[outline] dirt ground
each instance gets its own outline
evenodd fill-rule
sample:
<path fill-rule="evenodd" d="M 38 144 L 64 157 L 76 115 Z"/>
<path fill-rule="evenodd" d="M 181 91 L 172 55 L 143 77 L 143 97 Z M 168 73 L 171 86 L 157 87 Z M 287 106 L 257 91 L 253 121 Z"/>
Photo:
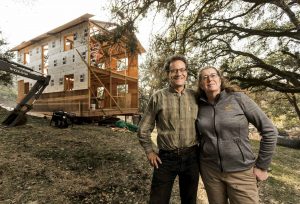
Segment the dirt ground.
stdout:
<path fill-rule="evenodd" d="M 133 133 L 113 131 L 109 128 L 92 125 L 78 125 L 65 129 L 60 129 L 49 126 L 49 120 L 30 117 L 27 125 L 10 128 L 1 128 L 0 145 L 0 203 L 141 203 L 145 202 L 148 194 L 148 187 L 150 183 L 151 172 L 143 153 Z M 6 112 L 2 108 L 1 110 L 1 122 Z"/>
<path fill-rule="evenodd" d="M 152 170 L 147 161 L 145 155 L 136 138 L 136 134 L 122 129 L 114 129 L 107 127 L 102 127 L 95 124 L 77 125 L 64 129 L 59 129 L 49 125 L 49 119 L 46 119 L 28 116 L 28 121 L 26 125 L 10 128 L 0 127 L 0 204 L 23 203 L 29 204 L 52 203 L 139 203 L 147 203 L 152 174 Z M 180 203 L 177 183 L 176 181 L 171 203 Z M 0 107 L 0 122 L 9 114 L 8 112 Z"/>
<path fill-rule="evenodd" d="M 96 203 L 119 203 L 134 204 L 147 203 L 152 174 L 152 170 L 137 139 L 136 134 L 123 129 L 114 129 L 93 124 L 76 125 L 65 129 L 61 129 L 49 126 L 49 120 L 30 116 L 26 125 L 10 128 L 0 127 L 0 204 L 43 204 Z M 286 158 L 279 161 L 275 155 L 275 163 L 279 166 L 274 166 L 273 175 L 269 181 L 260 185 L 260 191 L 261 203 L 295 203 L 299 194 L 296 189 L 298 188 L 297 172 L 291 172 L 284 168 L 289 160 L 292 169 L 298 169 L 298 163 L 294 163 L 299 151 L 280 148 L 278 152 L 278 158 Z M 171 203 L 175 204 L 180 203 L 178 188 L 178 182 L 176 181 L 173 188 Z M 205 191 L 200 184 L 198 194 L 198 204 L 206 204 Z M 295 179 L 288 181 L 292 184 L 282 183 L 281 175 L 295 175 Z M 0 108 L 0 122 L 4 119 L 9 113 L 4 109 Z M 274 184 L 279 187 L 274 189 Z M 259 143 L 255 143 L 257 149 Z"/>

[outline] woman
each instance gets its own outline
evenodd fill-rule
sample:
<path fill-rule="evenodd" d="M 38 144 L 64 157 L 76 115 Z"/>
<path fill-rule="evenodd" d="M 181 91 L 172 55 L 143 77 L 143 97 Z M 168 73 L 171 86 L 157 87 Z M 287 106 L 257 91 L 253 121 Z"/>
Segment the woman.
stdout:
<path fill-rule="evenodd" d="M 232 87 L 226 86 L 220 73 L 215 67 L 206 67 L 200 70 L 198 87 L 199 91 L 199 109 L 197 121 L 197 128 L 200 135 L 200 169 L 202 178 L 208 197 L 209 203 L 214 204 L 224 204 L 230 201 L 230 204 L 235 204 L 259 203 L 257 181 L 262 181 L 267 179 L 268 175 L 267 171 L 276 145 L 277 133 L 276 129 L 270 120 L 262 111 L 257 104 L 244 94 L 240 92 L 236 92 Z M 249 134 L 248 127 L 250 121 L 257 129 L 262 137 L 259 151 L 257 159 L 252 151 L 248 136 Z"/>

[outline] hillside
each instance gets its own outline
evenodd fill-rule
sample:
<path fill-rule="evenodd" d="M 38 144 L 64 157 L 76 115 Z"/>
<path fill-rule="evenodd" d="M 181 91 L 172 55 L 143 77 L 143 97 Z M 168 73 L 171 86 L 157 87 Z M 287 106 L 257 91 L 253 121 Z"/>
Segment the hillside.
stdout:
<path fill-rule="evenodd" d="M 0 203 L 26 203 L 30 202 L 43 203 L 143 203 L 147 196 L 151 173 L 143 153 L 133 133 L 123 132 L 115 132 L 108 128 L 90 125 L 75 126 L 67 129 L 59 129 L 49 126 L 49 121 L 44 119 L 39 118 L 29 117 L 28 123 L 24 126 L 20 126 L 12 128 L 1 128 L 0 145 Z M 0 118 L 1 122 L 7 113 L 1 108 Z"/>
<path fill-rule="evenodd" d="M 119 203 L 147 203 L 149 192 L 152 171 L 138 142 L 134 133 L 93 125 L 78 125 L 65 129 L 59 129 L 49 126 L 49 120 L 30 116 L 26 125 L 12 128 L 0 127 L 1 134 L 0 139 L 0 203 L 29 203 L 33 204 L 48 203 Z M 268 181 L 260 184 L 261 203 L 300 203 L 300 151 L 279 146 L 273 163 L 271 175 Z M 175 186 L 171 203 L 179 203 L 179 197 L 178 188 Z M 8 114 L 6 110 L 0 108 L 0 121 Z M 253 142 L 257 149 L 258 143 Z"/>

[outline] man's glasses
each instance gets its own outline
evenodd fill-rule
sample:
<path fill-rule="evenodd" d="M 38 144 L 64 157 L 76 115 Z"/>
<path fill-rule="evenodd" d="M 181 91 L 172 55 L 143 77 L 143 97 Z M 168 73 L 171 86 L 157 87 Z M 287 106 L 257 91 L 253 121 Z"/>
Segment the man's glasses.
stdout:
<path fill-rule="evenodd" d="M 212 79 L 213 80 L 217 78 L 218 76 L 218 74 L 217 73 L 213 73 L 211 74 L 202 76 L 201 79 L 201 80 L 206 81 L 209 79 Z"/>
<path fill-rule="evenodd" d="M 181 68 L 179 69 L 173 69 L 169 70 L 171 74 L 184 73 L 188 70 L 185 68 Z"/>

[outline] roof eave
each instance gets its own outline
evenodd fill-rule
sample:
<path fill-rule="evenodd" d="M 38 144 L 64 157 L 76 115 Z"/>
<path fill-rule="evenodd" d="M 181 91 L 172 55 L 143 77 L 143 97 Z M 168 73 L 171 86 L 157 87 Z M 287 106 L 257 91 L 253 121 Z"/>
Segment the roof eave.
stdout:
<path fill-rule="evenodd" d="M 71 27 L 81 23 L 87 21 L 92 17 L 95 15 L 89 14 L 87 13 L 63 25 L 49 31 L 32 39 L 28 41 L 23 42 L 20 44 L 9 50 L 14 51 L 18 51 L 35 43 L 44 39 L 52 36 L 58 33 Z"/>

